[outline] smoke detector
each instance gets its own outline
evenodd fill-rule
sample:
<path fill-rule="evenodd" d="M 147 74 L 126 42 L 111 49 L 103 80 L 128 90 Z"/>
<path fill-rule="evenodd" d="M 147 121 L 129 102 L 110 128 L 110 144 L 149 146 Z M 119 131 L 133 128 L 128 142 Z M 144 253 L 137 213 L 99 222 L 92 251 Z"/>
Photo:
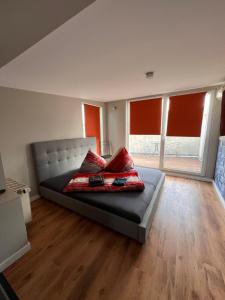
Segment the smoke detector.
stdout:
<path fill-rule="evenodd" d="M 152 79 L 154 75 L 154 71 L 149 71 L 145 73 L 145 77 L 148 79 Z"/>

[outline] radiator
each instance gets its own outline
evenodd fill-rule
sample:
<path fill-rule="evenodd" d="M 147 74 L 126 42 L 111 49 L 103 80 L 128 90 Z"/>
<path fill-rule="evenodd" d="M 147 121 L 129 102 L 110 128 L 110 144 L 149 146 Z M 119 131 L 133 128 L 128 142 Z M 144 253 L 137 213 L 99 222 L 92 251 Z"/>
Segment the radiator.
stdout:
<path fill-rule="evenodd" d="M 32 218 L 30 202 L 30 192 L 31 190 L 27 185 L 19 183 L 13 179 L 9 178 L 6 178 L 6 188 L 15 192 L 19 195 L 21 200 L 23 211 L 23 212 L 25 223 L 27 223 L 31 222 Z"/>

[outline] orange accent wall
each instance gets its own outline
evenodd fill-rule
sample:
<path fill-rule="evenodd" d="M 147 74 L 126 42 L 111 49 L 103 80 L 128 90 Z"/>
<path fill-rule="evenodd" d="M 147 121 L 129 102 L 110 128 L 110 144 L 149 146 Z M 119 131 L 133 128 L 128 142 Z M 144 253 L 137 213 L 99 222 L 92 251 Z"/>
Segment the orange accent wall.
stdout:
<path fill-rule="evenodd" d="M 194 93 L 196 94 L 191 94 L 175 96 L 170 97 L 170 102 L 168 118 L 167 136 L 193 137 L 200 137 L 201 133 L 202 120 L 203 116 L 204 105 L 205 97 L 206 93 Z"/>
<path fill-rule="evenodd" d="M 96 137 L 96 149 L 98 154 L 100 155 L 101 153 L 101 143 L 100 138 L 101 140 L 100 127 L 100 107 L 95 106 L 86 104 L 84 104 L 85 124 L 85 129 L 86 137 Z"/>
<path fill-rule="evenodd" d="M 155 99 L 143 100 L 130 102 L 130 134 L 137 135 L 160 135 L 161 129 L 161 114 L 162 100 L 161 98 L 157 98 Z"/>

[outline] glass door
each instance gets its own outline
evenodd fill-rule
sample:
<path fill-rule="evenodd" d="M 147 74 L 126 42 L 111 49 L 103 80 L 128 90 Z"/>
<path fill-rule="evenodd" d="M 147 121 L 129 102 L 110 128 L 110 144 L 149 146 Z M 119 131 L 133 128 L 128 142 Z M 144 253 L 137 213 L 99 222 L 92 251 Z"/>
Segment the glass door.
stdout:
<path fill-rule="evenodd" d="M 134 160 L 135 165 L 145 167 L 158 168 L 169 171 L 203 175 L 203 166 L 208 124 L 209 117 L 210 99 L 209 93 L 197 93 L 135 101 L 130 101 L 128 105 L 128 125 L 129 129 L 128 136 L 128 140 L 129 150 Z"/>
<path fill-rule="evenodd" d="M 160 156 L 161 134 L 161 127 L 162 105 L 162 98 L 156 98 L 154 99 L 150 99 L 134 101 L 130 102 L 129 110 L 130 122 L 128 138 L 129 146 L 129 150 L 132 155 L 135 165 L 154 168 L 159 168 L 160 164 Z"/>
<path fill-rule="evenodd" d="M 209 107 L 209 98 L 206 93 L 196 93 L 194 94 L 189 94 L 176 96 L 172 96 L 168 98 L 167 122 L 166 127 L 167 127 L 164 142 L 164 147 L 163 168 L 167 170 L 184 172 L 196 174 L 202 174 L 202 166 L 208 119 Z"/>

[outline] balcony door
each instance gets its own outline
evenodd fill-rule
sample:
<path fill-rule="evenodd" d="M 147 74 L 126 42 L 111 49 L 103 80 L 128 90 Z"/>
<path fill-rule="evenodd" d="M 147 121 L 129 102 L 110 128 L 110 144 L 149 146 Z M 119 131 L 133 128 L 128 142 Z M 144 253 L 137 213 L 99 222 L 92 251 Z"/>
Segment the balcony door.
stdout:
<path fill-rule="evenodd" d="M 128 134 L 129 150 L 133 156 L 135 165 L 147 167 L 158 168 L 164 170 L 194 174 L 203 174 L 203 166 L 209 116 L 210 98 L 208 93 L 197 93 L 174 96 L 150 99 L 144 100 L 130 101 L 128 107 L 129 132 Z"/>
<path fill-rule="evenodd" d="M 165 139 L 163 165 L 164 169 L 201 174 L 204 150 L 206 125 L 207 111 L 208 105 L 206 108 L 206 92 L 201 93 L 189 94 L 184 95 L 172 96 L 168 98 L 167 126 Z"/>
<path fill-rule="evenodd" d="M 152 99 L 149 99 L 137 101 L 130 101 L 130 121 L 129 144 L 129 150 L 133 157 L 135 165 L 150 167 L 155 168 L 159 168 L 160 162 L 161 133 L 162 105 L 162 98 L 156 98 Z"/>

